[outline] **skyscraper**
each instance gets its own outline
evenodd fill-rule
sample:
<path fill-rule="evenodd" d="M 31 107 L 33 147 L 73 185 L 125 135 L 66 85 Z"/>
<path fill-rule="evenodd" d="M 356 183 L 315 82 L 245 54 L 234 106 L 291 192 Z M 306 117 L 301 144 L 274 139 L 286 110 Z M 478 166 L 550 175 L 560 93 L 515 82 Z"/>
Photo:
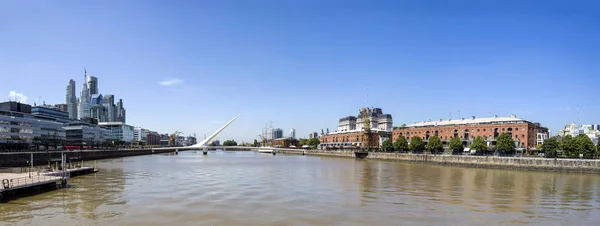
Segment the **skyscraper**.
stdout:
<path fill-rule="evenodd" d="M 78 117 L 77 106 L 76 87 L 75 80 L 71 79 L 66 89 L 66 98 L 67 110 L 69 114 L 69 118 L 74 120 L 79 118 Z"/>
<path fill-rule="evenodd" d="M 291 128 L 290 133 L 290 138 L 295 139 L 296 137 L 296 130 L 293 128 Z"/>
<path fill-rule="evenodd" d="M 126 112 L 123 106 L 123 102 L 122 99 L 119 99 L 119 102 L 117 104 L 117 121 L 119 121 L 125 123 L 126 123 Z"/>
<path fill-rule="evenodd" d="M 118 121 L 117 118 L 117 110 L 114 101 L 114 95 L 108 94 L 104 96 L 102 104 L 103 105 L 106 107 L 107 114 L 107 118 L 108 122 L 114 122 Z"/>
<path fill-rule="evenodd" d="M 81 89 L 81 94 L 79 104 L 79 118 L 81 119 L 90 117 L 90 104 L 91 98 L 86 84 L 83 84 L 82 91 Z"/>
<path fill-rule="evenodd" d="M 86 81 L 87 85 L 87 88 L 90 96 L 94 94 L 98 94 L 99 93 L 98 86 L 98 81 L 96 77 L 87 75 L 87 72 L 85 72 Z"/>
<path fill-rule="evenodd" d="M 283 130 L 280 128 L 276 128 L 278 129 L 273 129 L 272 132 L 272 137 L 271 139 L 273 140 L 281 138 L 283 138 Z"/>

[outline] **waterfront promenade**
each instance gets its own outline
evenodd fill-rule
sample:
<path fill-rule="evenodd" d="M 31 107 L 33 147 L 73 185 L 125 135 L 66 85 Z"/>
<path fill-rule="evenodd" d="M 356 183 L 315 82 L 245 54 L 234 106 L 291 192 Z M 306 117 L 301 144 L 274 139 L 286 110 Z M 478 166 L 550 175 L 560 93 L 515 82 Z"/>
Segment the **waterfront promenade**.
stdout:
<path fill-rule="evenodd" d="M 574 159 L 552 158 L 516 157 L 482 156 L 446 155 L 430 154 L 389 153 L 380 152 L 369 152 L 366 159 L 393 161 L 415 162 L 444 165 L 452 165 L 472 167 L 527 170 L 555 171 L 568 172 L 600 173 L 600 160 L 594 159 Z M 304 155 L 356 158 L 354 151 L 345 151 L 299 150 L 295 151 L 289 150 L 281 150 L 277 153 L 287 154 Z"/>

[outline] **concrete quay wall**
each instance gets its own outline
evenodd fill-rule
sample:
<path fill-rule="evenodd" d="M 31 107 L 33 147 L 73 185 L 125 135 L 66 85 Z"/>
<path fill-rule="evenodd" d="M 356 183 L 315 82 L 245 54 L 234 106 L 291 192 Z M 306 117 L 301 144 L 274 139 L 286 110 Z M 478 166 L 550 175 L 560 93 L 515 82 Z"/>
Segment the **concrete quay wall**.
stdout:
<path fill-rule="evenodd" d="M 97 150 L 75 151 L 66 151 L 62 152 L 58 151 L 44 152 L 33 152 L 33 159 L 34 165 L 43 165 L 48 164 L 49 159 L 61 159 L 61 153 L 65 153 L 68 159 L 72 157 L 81 159 L 77 161 L 83 160 L 86 161 L 91 160 L 95 160 L 111 158 L 115 158 L 163 153 L 174 152 L 170 150 L 157 150 L 153 151 L 149 149 L 140 149 L 136 150 Z M 0 153 L 0 167 L 23 167 L 30 166 L 31 152 L 26 152 L 20 153 Z"/>
<path fill-rule="evenodd" d="M 600 173 L 600 160 L 580 159 L 565 159 L 543 158 L 515 157 L 479 156 L 444 155 L 422 154 L 392 153 L 369 152 L 366 159 L 410 162 L 436 164 L 443 165 L 452 165 L 472 167 L 508 169 L 549 171 L 572 172 Z M 354 151 L 315 151 L 311 150 L 304 152 L 304 155 L 355 158 Z M 283 154 L 303 154 L 303 151 L 277 151 Z"/>

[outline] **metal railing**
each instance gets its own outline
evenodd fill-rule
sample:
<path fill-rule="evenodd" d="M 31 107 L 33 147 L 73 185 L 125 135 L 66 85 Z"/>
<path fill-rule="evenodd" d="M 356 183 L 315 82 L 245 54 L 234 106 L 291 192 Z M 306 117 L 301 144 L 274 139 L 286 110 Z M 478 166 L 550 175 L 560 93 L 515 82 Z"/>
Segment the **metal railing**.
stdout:
<path fill-rule="evenodd" d="M 56 181 L 60 180 L 61 178 L 62 177 L 39 174 L 39 173 L 36 175 L 32 175 L 30 178 L 29 176 L 25 177 L 12 178 L 4 179 L 0 178 L 0 191 L 7 190 L 20 187 L 29 185 L 33 185 L 41 182 Z"/>

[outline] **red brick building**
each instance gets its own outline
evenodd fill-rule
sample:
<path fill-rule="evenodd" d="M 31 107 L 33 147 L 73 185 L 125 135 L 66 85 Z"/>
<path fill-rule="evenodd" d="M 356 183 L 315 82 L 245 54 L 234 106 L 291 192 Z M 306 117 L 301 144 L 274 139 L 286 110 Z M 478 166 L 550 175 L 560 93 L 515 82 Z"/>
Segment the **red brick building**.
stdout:
<path fill-rule="evenodd" d="M 507 133 L 511 135 L 518 148 L 523 148 L 529 150 L 544 141 L 538 141 L 538 134 L 545 134 L 548 138 L 548 129 L 542 126 L 538 123 L 533 123 L 516 117 L 514 115 L 507 117 L 477 118 L 474 117 L 466 119 L 430 121 L 417 123 L 394 129 L 393 134 L 394 141 L 400 136 L 405 136 L 409 141 L 411 137 L 416 136 L 420 137 L 426 140 L 431 136 L 437 134 L 441 139 L 446 148 L 449 142 L 452 137 L 458 137 L 462 140 L 465 147 L 470 146 L 476 136 L 481 136 L 487 143 L 489 147 L 495 145 L 496 138 L 502 133 Z"/>
<path fill-rule="evenodd" d="M 293 146 L 298 147 L 298 140 L 291 138 L 280 138 L 272 141 L 272 146 L 278 148 L 289 148 Z"/>
<path fill-rule="evenodd" d="M 363 131 L 353 131 L 351 132 L 336 132 L 321 136 L 320 138 L 320 142 L 319 149 L 342 149 L 359 148 L 362 143 L 362 137 Z M 380 144 L 380 137 L 386 137 L 385 135 L 381 136 L 386 131 L 374 131 L 374 136 L 372 137 L 373 141 L 371 143 L 376 145 L 376 148 L 379 148 Z M 389 135 L 387 136 L 389 139 Z"/>

